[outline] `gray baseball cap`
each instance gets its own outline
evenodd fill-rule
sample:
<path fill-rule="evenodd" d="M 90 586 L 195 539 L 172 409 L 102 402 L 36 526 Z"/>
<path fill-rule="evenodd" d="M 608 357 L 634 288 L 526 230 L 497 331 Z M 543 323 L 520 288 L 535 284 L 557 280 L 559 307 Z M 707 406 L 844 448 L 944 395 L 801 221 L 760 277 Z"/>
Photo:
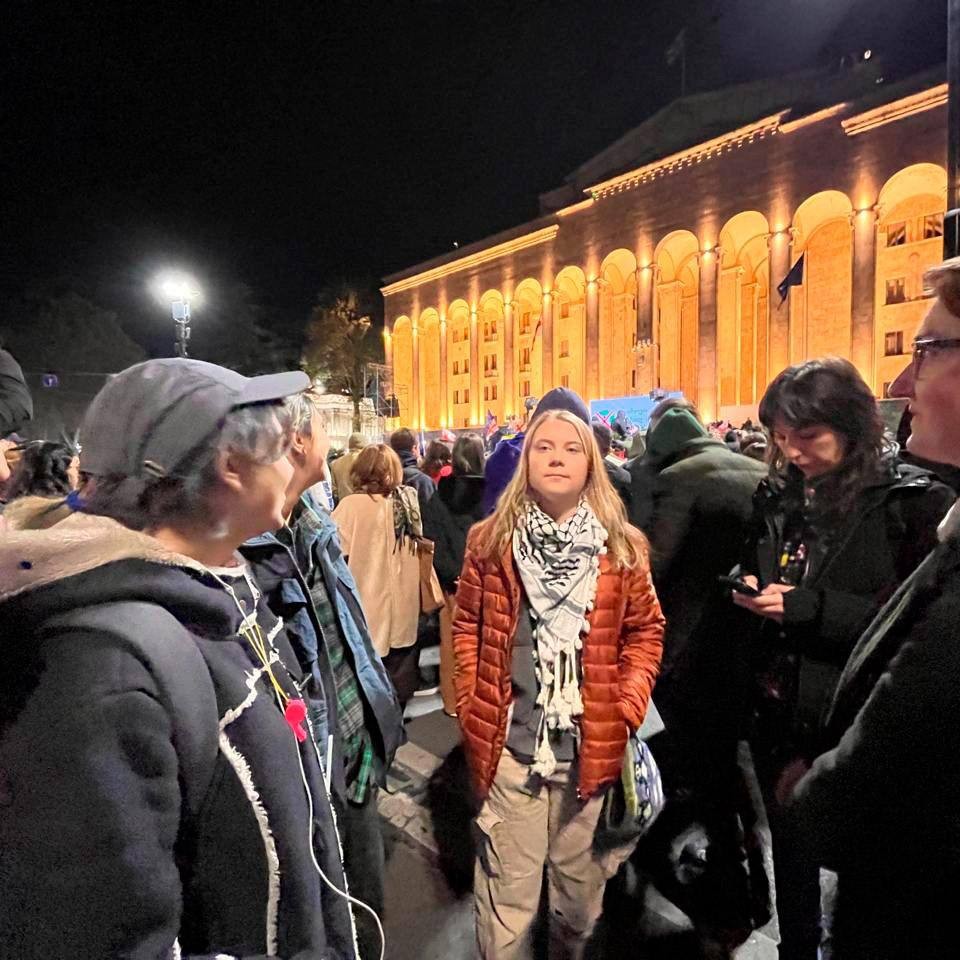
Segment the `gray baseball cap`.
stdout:
<path fill-rule="evenodd" d="M 310 376 L 299 370 L 249 378 L 217 365 L 193 359 L 171 358 L 150 360 L 131 367 L 112 377 L 91 402 L 81 426 L 81 471 L 92 475 L 152 478 L 173 475 L 184 459 L 221 427 L 224 417 L 236 407 L 282 399 L 310 387 Z"/>

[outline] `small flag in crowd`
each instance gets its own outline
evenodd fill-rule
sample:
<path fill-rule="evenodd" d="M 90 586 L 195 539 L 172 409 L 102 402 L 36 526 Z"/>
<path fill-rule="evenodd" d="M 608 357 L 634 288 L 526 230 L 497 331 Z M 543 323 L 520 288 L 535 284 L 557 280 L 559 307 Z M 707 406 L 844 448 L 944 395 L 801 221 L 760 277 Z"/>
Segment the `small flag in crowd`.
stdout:
<path fill-rule="evenodd" d="M 487 440 L 497 430 L 497 419 L 492 412 L 488 410 L 487 412 L 484 435 Z"/>
<path fill-rule="evenodd" d="M 801 254 L 788 273 L 782 282 L 777 286 L 777 290 L 780 295 L 780 305 L 782 305 L 788 296 L 789 287 L 803 285 L 804 267 L 805 254 Z"/>

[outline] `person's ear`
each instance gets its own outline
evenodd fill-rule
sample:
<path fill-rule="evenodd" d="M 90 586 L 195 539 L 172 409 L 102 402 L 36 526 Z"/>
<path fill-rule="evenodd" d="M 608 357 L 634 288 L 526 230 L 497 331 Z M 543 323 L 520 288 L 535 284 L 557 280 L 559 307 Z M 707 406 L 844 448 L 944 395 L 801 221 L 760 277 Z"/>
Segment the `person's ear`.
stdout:
<path fill-rule="evenodd" d="M 217 460 L 217 468 L 220 480 L 229 491 L 236 494 L 243 491 L 249 470 L 249 460 L 231 451 L 221 451 Z"/>
<path fill-rule="evenodd" d="M 292 438 L 291 443 L 287 451 L 287 458 L 295 465 L 301 465 L 305 462 L 308 451 L 308 439 L 298 432 L 294 432 Z"/>

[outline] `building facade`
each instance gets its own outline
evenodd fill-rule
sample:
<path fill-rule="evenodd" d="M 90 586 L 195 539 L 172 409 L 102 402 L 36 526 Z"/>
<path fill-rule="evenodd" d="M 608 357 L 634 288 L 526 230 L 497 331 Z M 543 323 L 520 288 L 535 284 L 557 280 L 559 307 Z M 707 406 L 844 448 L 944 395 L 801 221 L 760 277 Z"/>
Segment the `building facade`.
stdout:
<path fill-rule="evenodd" d="M 696 401 L 705 418 L 738 421 L 753 414 L 767 384 L 785 365 L 827 353 L 850 358 L 879 397 L 907 362 L 915 330 L 925 311 L 922 272 L 942 259 L 943 216 L 946 204 L 946 88 L 934 74 L 888 88 L 867 75 L 811 80 L 802 106 L 783 106 L 783 90 L 752 87 L 678 101 L 577 170 L 563 187 L 541 198 L 541 218 L 390 277 L 384 283 L 386 349 L 403 424 L 425 430 L 481 426 L 490 412 L 500 422 L 522 413 L 524 399 L 563 384 L 590 399 L 677 389 Z M 804 280 L 782 300 L 776 289 L 802 255 Z"/>

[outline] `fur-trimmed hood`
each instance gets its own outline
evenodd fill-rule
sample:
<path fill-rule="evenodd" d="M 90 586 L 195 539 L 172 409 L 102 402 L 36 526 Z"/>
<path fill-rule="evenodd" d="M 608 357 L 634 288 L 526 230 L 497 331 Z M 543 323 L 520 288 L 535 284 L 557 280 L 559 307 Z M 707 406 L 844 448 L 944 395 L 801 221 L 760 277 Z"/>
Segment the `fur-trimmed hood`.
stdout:
<path fill-rule="evenodd" d="M 40 528 L 34 526 L 53 505 L 46 498 L 26 498 L 13 504 L 4 514 L 9 531 L 0 541 L 0 603 L 21 594 L 120 560 L 137 559 L 174 567 L 189 568 L 203 574 L 204 567 L 190 558 L 171 552 L 153 537 L 130 529 L 109 518 L 73 512 L 53 525 Z"/>
<path fill-rule="evenodd" d="M 241 620 L 232 600 L 204 567 L 192 558 L 171 552 L 153 537 L 130 529 L 109 518 L 73 512 L 62 521 L 45 529 L 15 529 L 0 537 L 0 606 L 7 621 L 19 623 L 21 637 L 52 614 L 61 614 L 80 607 L 125 600 L 144 601 L 162 606 L 195 633 L 213 638 L 233 636 Z M 50 506 L 50 501 L 32 497 L 35 503 L 23 502 L 21 522 Z"/>

